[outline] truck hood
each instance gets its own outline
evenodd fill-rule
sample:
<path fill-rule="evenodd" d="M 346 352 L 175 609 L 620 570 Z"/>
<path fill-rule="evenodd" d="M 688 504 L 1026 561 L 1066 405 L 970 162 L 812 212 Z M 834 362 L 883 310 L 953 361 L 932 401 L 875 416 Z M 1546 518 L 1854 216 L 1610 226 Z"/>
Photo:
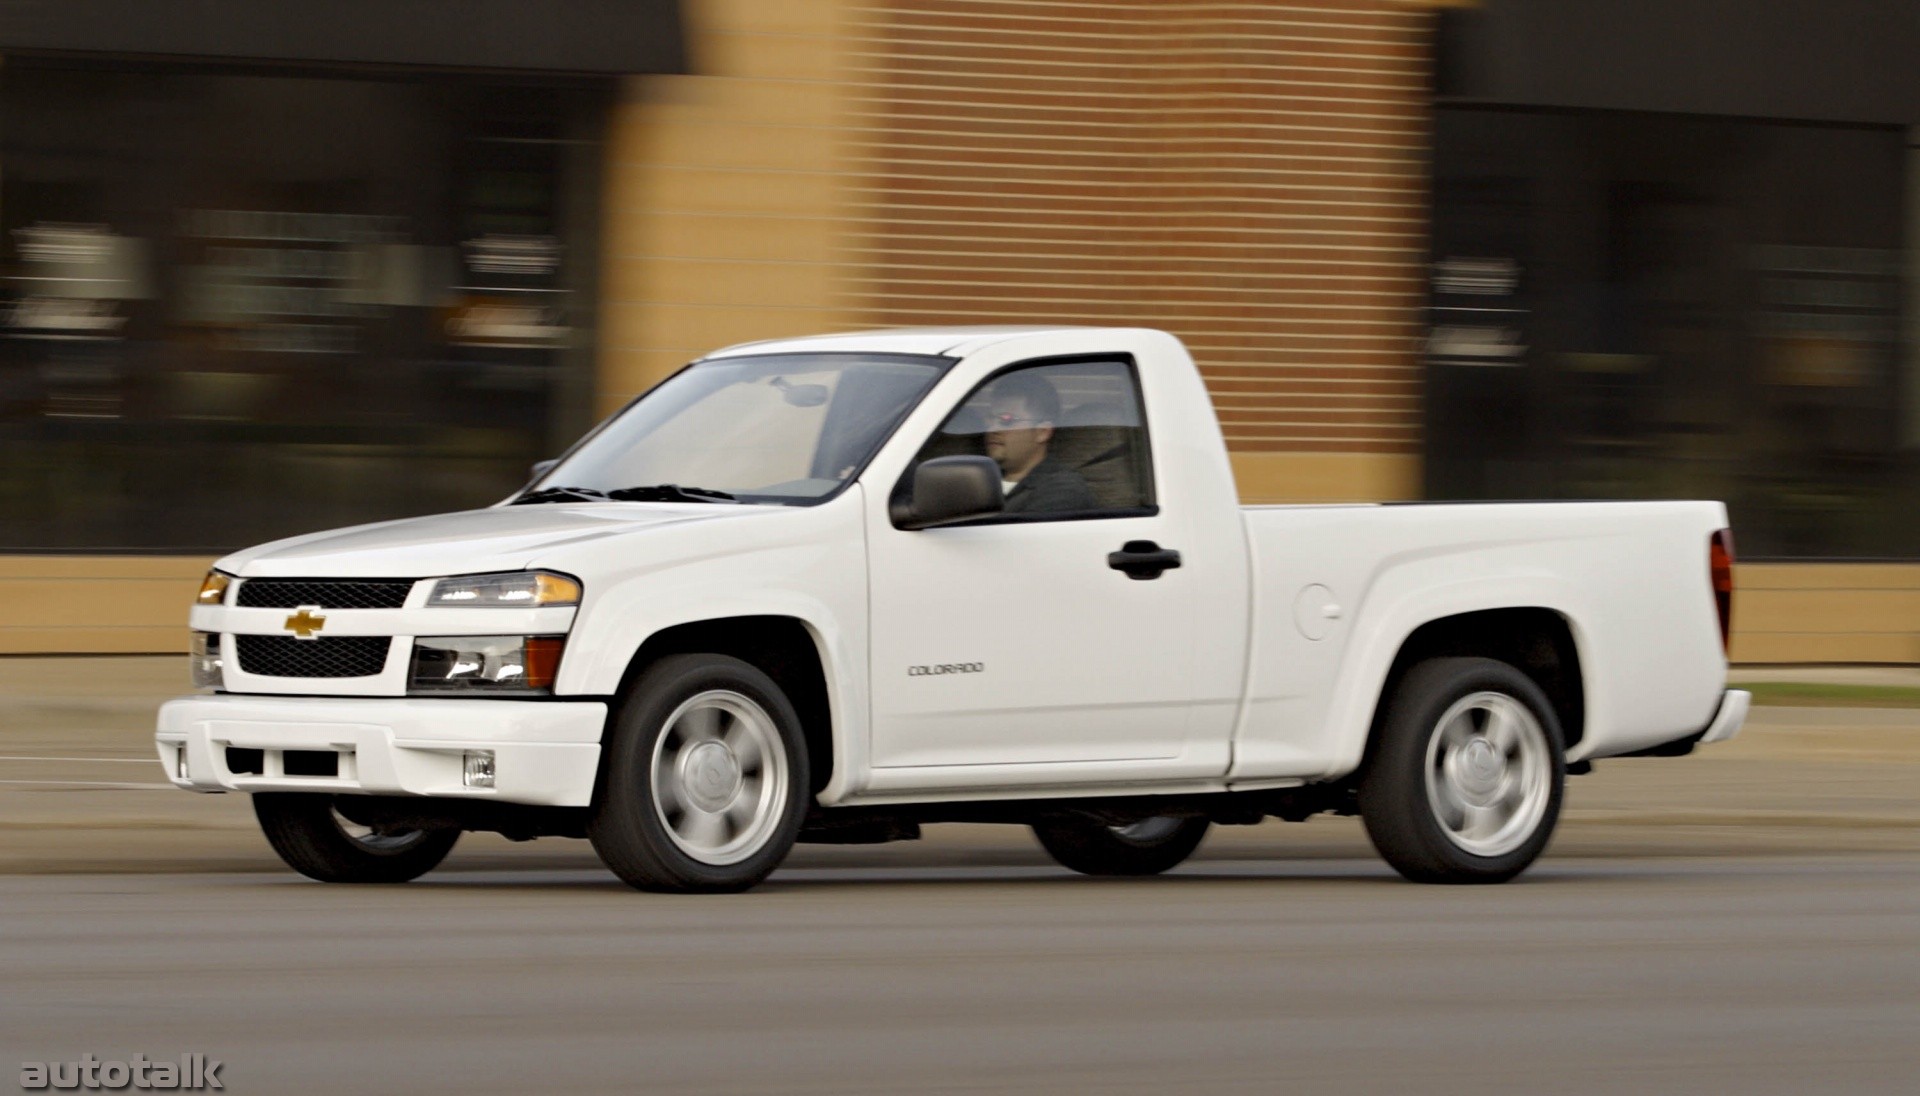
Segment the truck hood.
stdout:
<path fill-rule="evenodd" d="M 500 507 L 391 521 L 297 536 L 242 550 L 216 562 L 218 569 L 245 577 L 363 577 L 416 578 L 525 569 L 541 553 L 645 530 L 710 522 L 770 517 L 788 508 L 771 506 L 610 502 L 574 505 L 548 504 Z"/>

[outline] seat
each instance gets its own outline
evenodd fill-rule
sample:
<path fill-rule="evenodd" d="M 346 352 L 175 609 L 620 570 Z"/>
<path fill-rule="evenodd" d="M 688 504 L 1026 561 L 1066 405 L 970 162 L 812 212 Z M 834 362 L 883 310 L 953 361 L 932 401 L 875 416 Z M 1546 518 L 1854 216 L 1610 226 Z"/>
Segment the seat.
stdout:
<path fill-rule="evenodd" d="M 1128 424 L 1130 417 L 1120 406 L 1108 403 L 1087 403 L 1064 410 L 1049 447 L 1049 456 L 1079 473 L 1086 480 L 1102 508 L 1129 509 L 1142 505 L 1144 500 L 1136 457 L 1138 428 Z"/>

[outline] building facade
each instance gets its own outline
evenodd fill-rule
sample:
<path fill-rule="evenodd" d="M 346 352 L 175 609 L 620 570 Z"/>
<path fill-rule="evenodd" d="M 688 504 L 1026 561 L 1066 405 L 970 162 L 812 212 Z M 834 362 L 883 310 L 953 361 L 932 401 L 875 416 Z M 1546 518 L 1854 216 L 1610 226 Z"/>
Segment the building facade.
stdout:
<path fill-rule="evenodd" d="M 1427 498 L 1704 497 L 1727 500 L 1742 558 L 1769 562 L 1744 569 L 1737 657 L 1752 661 L 1920 662 L 1920 307 L 1920 71 L 1908 61 L 1920 47 L 1920 7 L 1887 0 L 1770 0 L 1762 5 L 1693 0 L 1493 0 L 1441 13 L 1436 29 L 1432 226 L 1432 332 L 1425 357 L 1423 484 Z"/>
<path fill-rule="evenodd" d="M 1668 448 L 1609 440 L 1651 412 L 1645 395 L 1608 387 L 1630 359 L 1661 354 L 1669 334 L 1638 344 L 1605 323 L 1550 340 L 1543 325 L 1571 322 L 1533 300 L 1565 264 L 1528 249 L 1542 233 L 1505 192 L 1543 187 L 1524 149 L 1556 106 L 1497 66 L 1515 48 L 1514 5 L 1402 0 L 1298 0 L 1269 4 L 1150 0 L 708 0 L 589 4 L 560 19 L 541 6 L 485 0 L 433 12 L 466 35 L 419 35 L 384 6 L 347 4 L 331 16 L 376 31 L 333 40 L 294 12 L 276 36 L 143 37 L 111 18 L 0 22 L 0 213 L 15 323 L 0 370 L 3 541 L 0 652 L 176 649 L 183 592 L 218 550 L 304 529 L 491 502 L 517 485 L 527 465 L 706 349 L 746 340 L 827 330 L 937 323 L 1077 322 L 1165 327 L 1188 341 L 1215 397 L 1247 502 L 1384 501 L 1425 497 L 1707 492 L 1715 481 L 1644 482 L 1645 467 L 1676 463 Z M 1787 613 L 1800 629 L 1742 632 L 1737 658 L 1920 661 L 1920 606 L 1903 622 L 1871 615 L 1920 592 L 1911 564 L 1743 566 L 1742 618 Z M 1576 158 L 1607 142 L 1632 150 L 1662 124 L 1680 153 L 1699 143 L 1700 107 L 1597 104 L 1557 138 Z M 1768 555 L 1836 555 L 1737 497 Z M 1884 300 L 1886 255 L 1876 267 L 1794 291 Z M 1621 192 L 1642 251 L 1673 235 L 1670 202 L 1638 206 Z M 1581 5 L 1554 0 L 1534 37 L 1562 43 Z M 1878 529 L 1836 554 L 1901 556 L 1899 535 Z M 1456 322 L 1471 309 L 1524 306 L 1526 323 Z M 1885 166 L 1884 141 L 1869 138 L 1842 167 Z M 1656 286 L 1670 282 L 1657 256 L 1618 260 Z M 1577 412 L 1596 427 L 1559 441 L 1554 422 Z M 111 13 L 139 4 L 77 0 L 58 11 Z M 1903 150 L 1877 194 L 1905 195 Z M 1632 184 L 1648 173 L 1633 163 L 1593 171 Z M 1565 375 L 1601 378 L 1587 390 L 1543 382 Z M 1857 231 L 1883 232 L 1883 201 Z"/>

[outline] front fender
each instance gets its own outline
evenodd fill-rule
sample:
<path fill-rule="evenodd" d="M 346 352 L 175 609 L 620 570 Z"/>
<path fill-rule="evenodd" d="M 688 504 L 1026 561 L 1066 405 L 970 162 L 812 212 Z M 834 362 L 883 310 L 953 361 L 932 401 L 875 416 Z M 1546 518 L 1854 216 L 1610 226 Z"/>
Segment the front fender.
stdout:
<path fill-rule="evenodd" d="M 826 679 L 835 748 L 834 783 L 822 796 L 829 797 L 865 757 L 867 581 L 861 493 L 858 487 L 827 503 L 786 515 L 765 534 L 755 535 L 755 522 L 714 522 L 592 547 L 596 559 L 541 559 L 539 566 L 570 567 L 585 583 L 585 598 L 570 634 L 555 687 L 556 695 L 615 696 L 643 643 L 661 631 L 681 625 L 734 618 L 776 616 L 798 620 L 814 638 Z"/>

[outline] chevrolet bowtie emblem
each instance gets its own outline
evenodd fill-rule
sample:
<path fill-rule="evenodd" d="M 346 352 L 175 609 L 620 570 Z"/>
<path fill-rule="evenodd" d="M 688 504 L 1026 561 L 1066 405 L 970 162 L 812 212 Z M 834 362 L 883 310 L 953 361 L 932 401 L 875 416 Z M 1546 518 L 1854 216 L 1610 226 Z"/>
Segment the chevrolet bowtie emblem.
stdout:
<path fill-rule="evenodd" d="M 284 623 L 284 627 L 295 634 L 296 638 L 306 640 L 315 639 L 324 626 L 327 617 L 314 613 L 318 606 L 301 606 L 295 614 L 288 617 Z"/>

